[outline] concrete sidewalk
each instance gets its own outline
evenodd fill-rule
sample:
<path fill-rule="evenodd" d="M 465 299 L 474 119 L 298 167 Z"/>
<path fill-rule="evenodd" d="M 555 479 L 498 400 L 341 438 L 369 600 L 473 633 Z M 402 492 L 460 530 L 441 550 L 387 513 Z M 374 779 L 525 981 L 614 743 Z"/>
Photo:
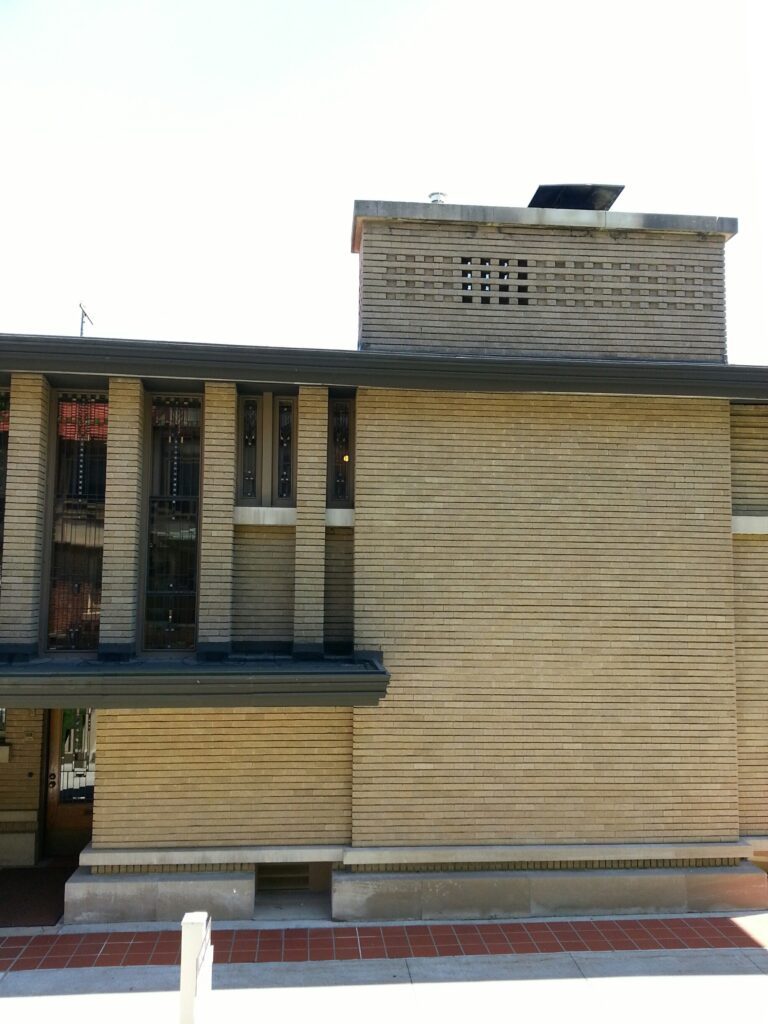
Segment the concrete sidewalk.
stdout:
<path fill-rule="evenodd" d="M 305 1018 L 321 1024 L 354 1018 L 372 1024 L 381 1021 L 470 1021 L 482 1014 L 502 1014 L 505 1019 L 524 1013 L 539 1021 L 608 1022 L 656 1019 L 662 1022 L 693 1016 L 697 1022 L 723 1021 L 736 1013 L 763 1013 L 768 1000 L 768 951 L 761 949 L 503 955 L 420 959 L 219 965 L 214 970 L 214 989 L 204 1020 L 230 1022 Z M 8 973 L 0 978 L 0 1019 L 6 1024 L 31 1024 L 52 1020 L 107 1021 L 112 1024 L 174 1021 L 178 1012 L 178 967 L 125 967 L 116 969 L 71 969 Z"/>

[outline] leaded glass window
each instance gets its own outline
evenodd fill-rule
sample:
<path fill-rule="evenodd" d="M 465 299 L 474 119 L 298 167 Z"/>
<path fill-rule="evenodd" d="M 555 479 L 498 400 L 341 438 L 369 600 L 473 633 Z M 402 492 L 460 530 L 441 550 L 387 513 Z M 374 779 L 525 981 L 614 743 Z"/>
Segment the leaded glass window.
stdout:
<path fill-rule="evenodd" d="M 353 471 L 352 457 L 353 437 L 353 417 L 354 403 L 352 399 L 332 399 L 329 404 L 329 434 L 328 503 L 329 507 L 353 507 Z"/>
<path fill-rule="evenodd" d="M 145 648 L 150 649 L 191 649 L 195 644 L 200 460 L 201 402 L 199 398 L 174 396 L 153 398 L 151 417 L 151 479 L 149 503 L 148 556 L 145 613 Z"/>
<path fill-rule="evenodd" d="M 294 485 L 295 475 L 295 425 L 294 420 L 295 400 L 291 399 L 277 398 L 276 403 L 276 422 L 275 483 L 274 504 L 279 505 L 291 505 L 295 503 Z"/>
<path fill-rule="evenodd" d="M 256 501 L 260 499 L 261 493 L 259 474 L 259 467 L 260 461 L 258 448 L 260 441 L 258 425 L 259 421 L 259 403 L 257 399 L 248 399 L 243 402 L 242 411 L 241 466 L 240 496 L 247 501 Z"/>
<path fill-rule="evenodd" d="M 108 415 L 107 395 L 64 393 L 58 397 L 56 427 L 56 460 L 52 538 L 50 590 L 48 617 L 48 647 L 52 650 L 92 650 L 97 647 L 100 619 Z"/>

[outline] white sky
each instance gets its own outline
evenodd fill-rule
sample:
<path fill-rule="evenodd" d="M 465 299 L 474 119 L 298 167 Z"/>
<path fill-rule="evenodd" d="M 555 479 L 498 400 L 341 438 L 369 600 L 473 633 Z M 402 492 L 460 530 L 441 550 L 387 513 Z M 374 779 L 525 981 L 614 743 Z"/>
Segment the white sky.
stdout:
<path fill-rule="evenodd" d="M 0 0 L 0 332 L 77 334 L 81 300 L 94 320 L 90 335 L 353 348 L 357 335 L 357 257 L 350 253 L 351 210 L 354 198 L 425 201 L 430 190 L 446 191 L 449 202 L 526 206 L 538 183 L 592 181 L 625 184 L 617 210 L 738 216 L 741 232 L 726 245 L 730 361 L 768 364 L 768 328 L 765 311 L 768 162 L 765 128 L 768 95 L 761 2 L 743 2 L 519 0 L 122 0 Z"/>

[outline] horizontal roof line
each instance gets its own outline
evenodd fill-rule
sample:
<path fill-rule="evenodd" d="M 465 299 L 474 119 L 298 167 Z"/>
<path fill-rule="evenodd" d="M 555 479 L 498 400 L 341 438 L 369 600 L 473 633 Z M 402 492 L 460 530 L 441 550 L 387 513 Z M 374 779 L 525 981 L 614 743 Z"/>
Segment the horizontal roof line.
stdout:
<path fill-rule="evenodd" d="M 768 400 L 768 367 L 695 362 L 583 359 L 469 357 L 438 354 L 418 355 L 349 350 L 261 347 L 196 343 L 32 335 L 0 335 L 0 374 L 6 378 L 10 372 L 37 372 L 92 381 L 101 387 L 108 377 L 138 377 L 147 381 L 198 383 L 207 380 L 232 381 L 247 384 L 313 385 L 454 391 L 579 393 L 725 398 L 760 401 Z"/>

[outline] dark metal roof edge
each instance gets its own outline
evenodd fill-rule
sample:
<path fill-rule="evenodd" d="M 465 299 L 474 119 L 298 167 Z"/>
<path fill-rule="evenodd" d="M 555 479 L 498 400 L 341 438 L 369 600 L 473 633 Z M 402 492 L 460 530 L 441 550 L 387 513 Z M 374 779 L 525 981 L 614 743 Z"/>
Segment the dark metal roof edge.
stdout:
<path fill-rule="evenodd" d="M 340 706 L 375 705 L 385 696 L 390 674 L 382 670 L 343 675 L 265 675 L 258 677 L 209 674 L 198 680 L 192 675 L 175 679 L 164 673 L 138 676 L 125 673 L 116 678 L 81 675 L 26 674 L 5 670 L 0 677 L 0 706 L 19 708 L 62 708 L 82 705 L 96 708 L 298 706 Z"/>
<path fill-rule="evenodd" d="M 476 358 L 450 355 L 370 352 L 357 350 L 262 347 L 197 343 L 32 335 L 0 335 L 0 372 L 38 372 L 86 377 L 122 376 L 185 381 L 222 380 L 246 383 L 301 384 L 358 387 L 381 387 L 410 390 L 519 391 L 730 398 L 757 401 L 768 400 L 768 367 L 712 363 L 635 360 L 517 358 Z"/>

